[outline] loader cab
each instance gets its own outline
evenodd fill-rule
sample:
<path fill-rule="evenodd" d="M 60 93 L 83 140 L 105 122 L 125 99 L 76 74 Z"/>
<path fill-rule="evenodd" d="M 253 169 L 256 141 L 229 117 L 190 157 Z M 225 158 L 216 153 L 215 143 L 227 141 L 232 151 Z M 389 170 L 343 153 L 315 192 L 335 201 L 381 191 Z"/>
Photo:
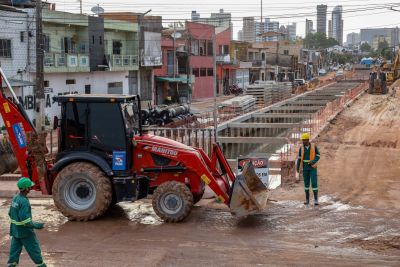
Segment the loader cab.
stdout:
<path fill-rule="evenodd" d="M 117 177 L 129 175 L 132 169 L 132 153 L 133 149 L 132 144 L 132 138 L 136 135 L 141 135 L 140 114 L 140 100 L 138 96 L 111 95 L 78 95 L 68 95 L 56 97 L 56 99 L 61 105 L 61 116 L 59 142 L 59 152 L 57 156 L 57 161 L 65 157 L 70 157 L 79 153 L 86 155 L 94 155 L 105 160 Z"/>

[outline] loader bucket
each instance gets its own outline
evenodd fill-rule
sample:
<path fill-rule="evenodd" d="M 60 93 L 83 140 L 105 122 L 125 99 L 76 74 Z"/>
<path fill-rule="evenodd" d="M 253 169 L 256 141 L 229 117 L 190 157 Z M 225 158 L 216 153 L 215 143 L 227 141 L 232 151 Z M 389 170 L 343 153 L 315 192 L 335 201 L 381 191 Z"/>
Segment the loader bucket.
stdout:
<path fill-rule="evenodd" d="M 251 162 L 247 162 L 243 168 L 242 174 L 238 175 L 235 180 L 232 189 L 231 193 L 230 206 L 231 213 L 235 216 L 242 217 L 260 212 L 265 209 L 267 203 L 268 195 L 268 189 L 262 182 L 256 173 L 253 165 Z"/>

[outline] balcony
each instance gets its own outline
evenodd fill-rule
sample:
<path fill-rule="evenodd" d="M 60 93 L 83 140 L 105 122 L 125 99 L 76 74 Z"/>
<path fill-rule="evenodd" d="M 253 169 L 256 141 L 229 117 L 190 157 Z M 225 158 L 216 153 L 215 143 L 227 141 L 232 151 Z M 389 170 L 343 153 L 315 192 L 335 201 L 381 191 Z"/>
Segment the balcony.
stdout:
<path fill-rule="evenodd" d="M 230 55 L 217 55 L 216 58 L 216 62 L 219 63 L 231 63 L 231 60 Z"/>
<path fill-rule="evenodd" d="M 110 71 L 121 71 L 138 70 L 139 68 L 139 56 L 137 55 L 107 55 L 107 61 L 109 65 L 110 69 Z"/>
<path fill-rule="evenodd" d="M 265 60 L 252 60 L 252 67 L 255 68 L 264 68 L 265 66 Z"/>
<path fill-rule="evenodd" d="M 76 72 L 90 72 L 90 66 L 89 55 L 85 54 L 58 53 L 54 52 L 47 52 L 44 56 L 44 69 L 45 73 L 53 73 Z"/>

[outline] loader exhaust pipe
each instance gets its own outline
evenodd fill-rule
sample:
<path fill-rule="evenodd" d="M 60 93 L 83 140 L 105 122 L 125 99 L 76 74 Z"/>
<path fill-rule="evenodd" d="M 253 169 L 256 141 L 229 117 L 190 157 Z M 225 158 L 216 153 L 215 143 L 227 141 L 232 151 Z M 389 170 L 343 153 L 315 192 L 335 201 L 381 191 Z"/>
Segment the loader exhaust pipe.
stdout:
<path fill-rule="evenodd" d="M 250 161 L 244 165 L 242 174 L 238 175 L 235 180 L 231 191 L 231 195 L 229 207 L 232 215 L 239 217 L 243 217 L 263 211 L 266 207 L 268 198 L 268 188 L 263 184 L 261 180 L 256 173 L 253 165 Z"/>

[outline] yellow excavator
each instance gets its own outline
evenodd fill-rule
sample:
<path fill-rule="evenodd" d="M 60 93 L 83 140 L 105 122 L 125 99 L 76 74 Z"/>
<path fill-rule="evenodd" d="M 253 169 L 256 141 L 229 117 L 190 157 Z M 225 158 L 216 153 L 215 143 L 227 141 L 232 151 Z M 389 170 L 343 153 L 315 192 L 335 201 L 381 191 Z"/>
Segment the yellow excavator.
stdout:
<path fill-rule="evenodd" d="M 382 71 L 380 66 L 376 66 L 375 68 L 374 66 L 374 71 L 370 73 L 369 84 L 368 93 L 371 94 L 387 94 L 388 90 L 387 87 L 386 72 Z"/>

